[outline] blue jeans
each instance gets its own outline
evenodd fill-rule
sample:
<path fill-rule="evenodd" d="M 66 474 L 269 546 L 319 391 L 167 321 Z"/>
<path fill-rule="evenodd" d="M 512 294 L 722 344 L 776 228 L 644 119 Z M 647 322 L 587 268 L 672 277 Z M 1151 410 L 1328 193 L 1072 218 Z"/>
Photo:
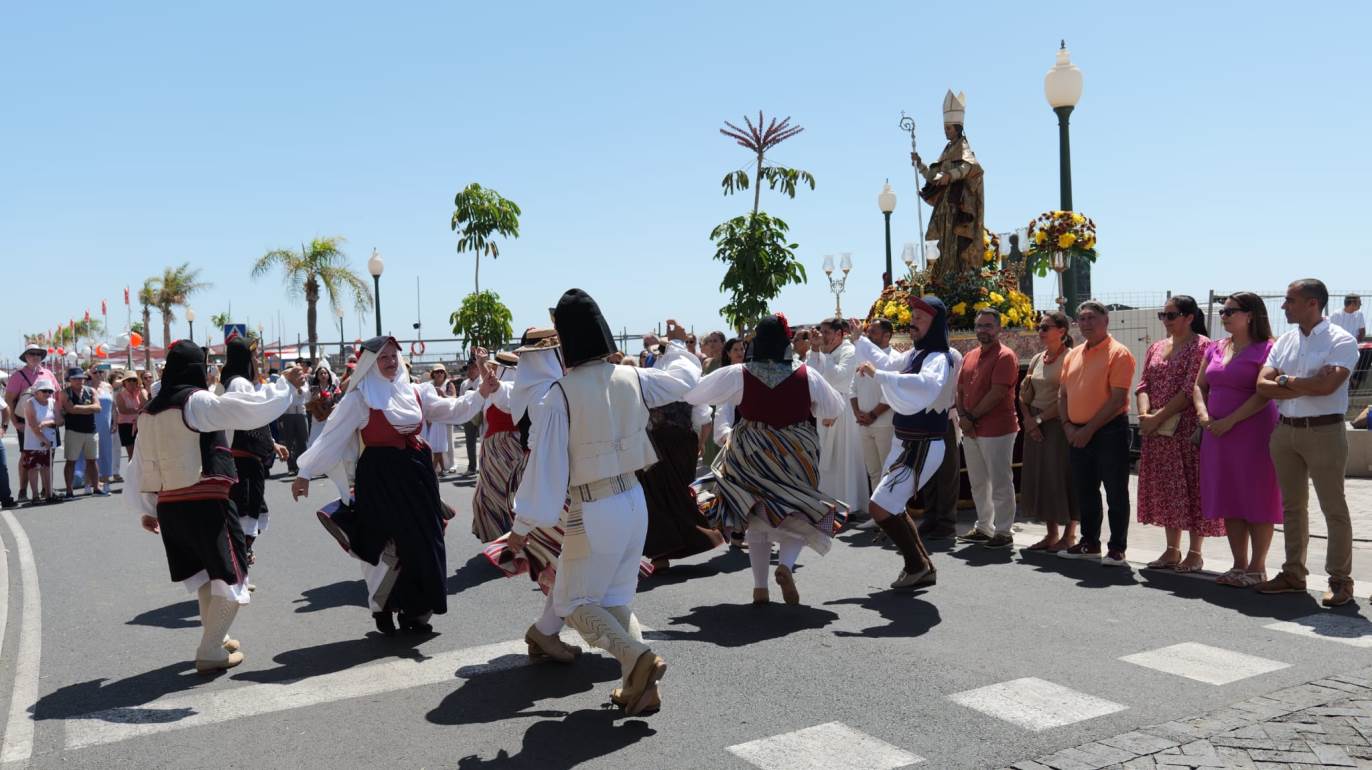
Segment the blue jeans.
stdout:
<path fill-rule="evenodd" d="M 3 441 L 0 441 L 0 503 L 9 504 L 13 502 L 13 499 L 6 459 L 5 449 Z"/>
<path fill-rule="evenodd" d="M 1129 428 L 1127 416 L 1121 415 L 1101 427 L 1084 448 L 1070 447 L 1069 458 L 1074 495 L 1080 515 L 1081 543 L 1089 547 L 1099 547 L 1103 515 L 1100 488 L 1104 484 L 1110 529 L 1108 549 L 1122 552 L 1126 550 L 1131 511 L 1129 491 Z"/>

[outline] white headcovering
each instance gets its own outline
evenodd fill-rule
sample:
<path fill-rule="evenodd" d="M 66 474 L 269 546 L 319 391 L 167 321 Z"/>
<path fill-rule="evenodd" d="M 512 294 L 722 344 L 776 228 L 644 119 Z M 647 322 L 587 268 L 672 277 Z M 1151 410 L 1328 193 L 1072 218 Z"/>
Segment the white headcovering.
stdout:
<path fill-rule="evenodd" d="M 368 408 L 381 410 L 393 427 L 410 432 L 423 422 L 423 412 L 403 361 L 399 362 L 394 378 L 388 379 L 383 376 L 377 364 L 378 355 L 392 344 L 399 352 L 399 344 L 392 338 L 385 338 L 381 345 L 373 345 L 374 339 L 366 343 L 353 374 L 349 381 L 348 389 L 358 391 Z"/>
<path fill-rule="evenodd" d="M 514 384 L 510 401 L 510 413 L 516 421 L 520 420 L 529 408 L 543 398 L 553 384 L 563 377 L 563 366 L 560 347 L 536 350 L 531 350 L 521 353 L 519 366 L 515 369 Z"/>
<path fill-rule="evenodd" d="M 960 92 L 955 95 L 950 89 L 946 95 L 943 104 L 944 125 L 955 124 L 963 124 L 966 104 L 965 92 Z"/>

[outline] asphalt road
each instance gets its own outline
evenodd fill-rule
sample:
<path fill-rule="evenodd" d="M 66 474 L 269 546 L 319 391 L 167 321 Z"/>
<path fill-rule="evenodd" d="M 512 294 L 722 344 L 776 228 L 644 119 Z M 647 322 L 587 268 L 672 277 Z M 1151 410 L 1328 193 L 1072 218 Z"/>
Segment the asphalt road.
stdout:
<path fill-rule="evenodd" d="M 269 481 L 271 529 L 257 544 L 256 593 L 233 627 L 248 660 L 217 679 L 195 675 L 191 661 L 198 636 L 194 597 L 168 581 L 159 539 L 143 532 L 117 496 L 9 512 L 32 547 L 26 560 L 17 529 L 4 518 L 6 617 L 0 650 L 0 725 L 7 764 L 41 767 L 236 767 L 363 766 L 495 768 L 609 768 L 896 767 L 916 760 L 930 768 L 997 767 L 1158 722 L 1186 717 L 1275 689 L 1368 665 L 1366 649 L 1343 642 L 1372 642 L 1362 601 L 1339 612 L 1353 623 L 1333 640 L 1267 626 L 1325 613 L 1309 595 L 1262 598 L 1191 577 L 1148 573 L 977 547 L 937 552 L 940 585 L 919 595 L 897 595 L 884 589 L 899 567 L 897 555 L 862 532 L 845 533 L 825 558 L 804 552 L 797 578 L 804 606 L 751 606 L 746 555 L 721 549 L 642 582 L 635 609 L 669 666 L 661 714 L 628 720 L 606 705 L 618 666 L 594 652 L 570 667 L 525 664 L 520 638 L 541 609 L 542 597 L 525 577 L 505 579 L 481 557 L 466 514 L 472 480 L 443 483 L 443 497 L 460 512 L 448 530 L 450 612 L 435 619 L 433 636 L 383 638 L 373 632 L 358 568 L 318 526 L 312 511 L 330 498 L 331 485 L 316 481 L 309 502 L 290 502 L 287 479 Z M 1219 648 L 1217 661 L 1188 661 L 1185 654 L 1165 650 L 1157 659 L 1178 664 L 1182 676 L 1120 659 L 1184 642 Z M 1009 681 L 1018 687 L 1008 702 L 983 689 Z M 1223 685 L 1205 680 L 1246 675 Z M 35 569 L 39 592 L 23 573 Z"/>

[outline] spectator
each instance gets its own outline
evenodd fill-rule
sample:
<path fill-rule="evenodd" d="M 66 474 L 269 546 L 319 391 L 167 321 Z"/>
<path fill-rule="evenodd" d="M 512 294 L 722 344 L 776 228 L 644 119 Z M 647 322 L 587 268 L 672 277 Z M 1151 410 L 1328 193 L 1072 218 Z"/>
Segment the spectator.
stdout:
<path fill-rule="evenodd" d="M 298 393 L 293 396 L 291 403 L 279 420 L 280 443 L 286 446 L 288 450 L 287 465 L 288 471 L 292 476 L 298 473 L 297 460 L 307 447 L 309 431 L 305 407 L 306 402 L 312 397 L 308 378 L 307 385 Z M 296 364 L 304 370 L 306 363 L 304 359 L 297 359 Z"/>
<path fill-rule="evenodd" d="M 721 365 L 721 357 L 725 341 L 725 337 L 722 331 L 712 331 L 706 335 L 701 344 L 702 370 L 702 376 L 708 375 Z M 710 466 L 718 453 L 719 447 L 713 434 L 712 423 L 708 423 L 700 430 L 702 461 L 706 467 Z M 712 418 L 715 410 L 712 408 L 711 413 Z"/>
<path fill-rule="evenodd" d="M 726 365 L 740 364 L 746 362 L 747 345 L 744 341 L 738 338 L 732 338 L 725 343 L 722 354 Z"/>
<path fill-rule="evenodd" d="M 1343 310 L 1329 315 L 1330 322 L 1346 331 L 1360 343 L 1366 338 L 1366 322 L 1364 314 L 1360 311 L 1361 305 L 1360 295 L 1350 294 L 1345 297 Z"/>
<path fill-rule="evenodd" d="M 101 410 L 96 417 L 98 468 L 101 487 L 108 491 L 114 475 L 119 468 L 118 461 L 119 453 L 115 447 L 114 408 L 114 394 L 106 370 L 94 368 L 90 369 L 91 385 Z"/>
<path fill-rule="evenodd" d="M 977 523 L 959 541 L 980 544 L 990 548 L 1007 549 L 1013 546 L 1012 526 L 1016 510 L 1016 498 L 1013 481 L 1013 449 L 1019 429 L 1014 403 L 1019 367 L 1017 354 L 999 343 L 1001 321 L 997 311 L 983 310 L 976 315 L 973 326 L 979 346 L 965 355 L 958 375 L 956 407 L 963 436 L 963 447 L 971 490 L 977 513 Z"/>
<path fill-rule="evenodd" d="M 17 438 L 21 451 L 25 444 L 25 410 L 20 400 L 27 403 L 28 397 L 20 398 L 30 391 L 40 378 L 46 377 L 56 383 L 56 375 L 42 363 L 47 353 L 46 348 L 32 343 L 27 343 L 20 357 L 25 365 L 11 374 L 7 381 L 4 393 L 4 398 L 15 426 Z M 18 502 L 28 501 L 28 485 L 29 475 L 21 470 L 20 476 Z"/>
<path fill-rule="evenodd" d="M 11 419 L 9 405 L 4 400 L 0 400 L 0 508 L 11 509 L 17 507 L 17 502 L 14 498 L 10 484 L 6 455 L 4 445 L 4 438 L 9 428 Z"/>
<path fill-rule="evenodd" d="M 1203 569 L 1203 538 L 1225 534 L 1221 520 L 1204 518 L 1201 512 L 1198 445 L 1192 440 L 1198 427 L 1193 395 L 1198 374 L 1205 361 L 1211 345 L 1205 323 L 1193 298 L 1187 295 L 1174 295 L 1157 314 L 1169 336 L 1149 346 L 1140 379 L 1135 391 L 1142 445 L 1138 471 L 1138 522 L 1165 527 L 1166 548 L 1161 555 L 1146 566 L 1153 569 L 1172 569 L 1185 574 Z M 1189 532 L 1188 553 L 1183 559 L 1180 548 L 1182 533 Z"/>
<path fill-rule="evenodd" d="M 477 440 L 482 422 L 482 416 L 478 412 L 478 416 L 463 424 L 464 439 L 467 457 L 467 464 L 466 475 L 472 475 L 477 472 Z M 460 389 L 460 395 L 465 395 L 468 391 L 480 389 L 481 372 L 476 360 L 472 359 L 468 361 L 465 372 L 465 379 Z"/>
<path fill-rule="evenodd" d="M 1073 347 L 1064 355 L 1060 380 L 1059 415 L 1065 415 L 1064 430 L 1068 443 L 1074 494 L 1081 519 L 1081 540 L 1074 546 L 1059 552 L 1060 557 L 1072 559 L 1101 559 L 1102 506 L 1099 489 L 1104 485 L 1110 526 L 1108 549 L 1102 563 L 1106 566 L 1125 566 L 1130 513 L 1128 395 L 1135 366 L 1133 354 L 1110 335 L 1108 309 L 1093 299 L 1078 306 L 1077 322 L 1085 344 Z"/>
<path fill-rule="evenodd" d="M 425 441 L 430 446 L 431 460 L 437 475 L 442 476 L 447 472 L 445 453 L 451 447 L 449 426 L 442 423 L 432 423 L 427 425 L 424 434 Z M 430 382 L 422 386 L 430 390 L 432 398 L 437 399 L 448 397 L 448 373 L 443 363 L 437 363 L 429 371 Z"/>
<path fill-rule="evenodd" d="M 58 395 L 58 407 L 65 425 L 64 448 L 64 476 L 66 489 L 65 496 L 69 499 L 74 497 L 74 478 L 77 464 L 83 460 L 85 464 L 83 477 L 91 495 L 108 495 L 107 491 L 98 483 L 96 422 L 100 414 L 100 405 L 97 401 L 94 389 L 88 386 L 88 377 L 85 371 L 79 367 L 71 367 L 67 373 L 67 386 Z"/>
<path fill-rule="evenodd" d="M 117 413 L 116 424 L 121 446 L 125 448 L 128 458 L 132 459 L 135 441 L 137 418 L 148 398 L 146 393 L 141 386 L 141 379 L 138 372 L 126 372 L 120 381 L 121 389 L 115 396 L 115 402 Z"/>
<path fill-rule="evenodd" d="M 323 430 L 326 422 L 334 407 L 341 398 L 342 394 L 341 390 L 335 382 L 333 374 L 326 361 L 322 361 L 313 371 L 313 375 L 310 379 L 310 397 L 305 406 L 310 419 L 309 429 L 306 444 L 307 448 L 313 444 Z"/>
<path fill-rule="evenodd" d="M 31 397 L 24 400 L 26 430 L 21 452 L 20 473 L 26 476 L 34 494 L 31 505 L 57 502 L 58 498 L 53 494 L 51 468 L 53 449 L 56 445 L 57 427 L 61 422 L 61 415 L 54 397 L 57 388 L 54 380 L 45 374 L 33 385 Z M 41 495 L 39 490 L 40 480 L 42 487 Z"/>
<path fill-rule="evenodd" d="M 1229 338 L 1212 345 L 1192 391 L 1199 424 L 1204 429 L 1200 449 L 1201 512 L 1207 519 L 1224 522 L 1233 557 L 1233 567 L 1215 582 L 1232 587 L 1251 587 L 1266 580 L 1266 558 L 1276 523 L 1282 522 L 1282 503 L 1269 445 L 1278 417 L 1276 405 L 1256 391 L 1257 377 L 1272 347 L 1271 330 L 1263 300 L 1253 293 L 1243 292 L 1229 296 L 1219 314 Z"/>
<path fill-rule="evenodd" d="M 820 446 L 820 492 L 827 496 L 842 502 L 855 520 L 866 517 L 867 501 L 871 492 L 861 450 L 857 423 L 850 409 L 845 408 L 835 417 L 820 419 L 817 427 Z M 840 396 L 846 396 L 852 388 L 857 361 L 855 347 L 848 340 L 848 322 L 840 317 L 822 321 L 816 331 L 807 330 L 797 334 L 793 344 L 798 355 L 808 367 L 817 371 Z"/>
<path fill-rule="evenodd" d="M 224 387 L 220 380 L 220 367 L 212 364 L 207 366 L 206 371 L 207 389 L 216 395 L 223 395 L 224 391 Z M 201 349 L 206 351 L 209 349 Z"/>
<path fill-rule="evenodd" d="M 1064 357 L 1073 342 L 1070 332 L 1070 320 L 1064 312 L 1043 313 L 1036 328 L 1044 349 L 1031 359 L 1020 393 L 1021 418 L 1025 431 L 1021 485 L 1021 502 L 1025 515 L 1045 521 L 1047 529 L 1045 537 L 1027 549 L 1058 552 L 1074 546 L 1076 539 L 1076 530 L 1080 517 L 1072 490 L 1068 445 L 1059 409 L 1060 376 Z"/>
<path fill-rule="evenodd" d="M 1278 402 L 1279 422 L 1272 435 L 1270 448 L 1282 496 L 1286 557 L 1281 573 L 1255 587 L 1263 594 L 1305 592 L 1307 571 L 1305 560 L 1308 538 L 1308 486 L 1313 482 L 1328 531 L 1325 571 L 1329 574 L 1329 589 L 1321 603 L 1330 608 L 1348 603 L 1353 597 L 1351 521 L 1344 493 L 1344 475 L 1348 449 L 1344 423 L 1349 406 L 1348 378 L 1358 359 L 1358 344 L 1350 334 L 1322 317 L 1329 298 L 1326 286 L 1317 279 L 1302 279 L 1289 285 L 1282 307 L 1288 322 L 1299 325 L 1276 340 L 1258 379 L 1257 392 Z"/>
<path fill-rule="evenodd" d="M 848 394 L 851 409 L 857 423 L 862 457 L 870 489 L 874 490 L 885 473 L 884 460 L 892 449 L 894 437 L 893 414 L 889 405 L 882 400 L 881 385 L 875 378 L 854 377 Z M 869 324 L 866 334 L 867 338 L 887 355 L 891 354 L 890 341 L 895 328 L 886 318 L 879 318 Z M 862 530 L 876 527 L 875 523 L 868 521 L 858 525 Z"/>

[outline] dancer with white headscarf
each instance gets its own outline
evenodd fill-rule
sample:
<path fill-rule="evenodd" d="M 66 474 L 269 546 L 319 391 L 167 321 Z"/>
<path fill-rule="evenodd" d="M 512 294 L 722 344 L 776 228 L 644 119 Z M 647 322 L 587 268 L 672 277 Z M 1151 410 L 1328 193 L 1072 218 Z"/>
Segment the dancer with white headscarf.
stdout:
<path fill-rule="evenodd" d="M 437 479 L 422 432 L 423 422 L 460 424 L 471 419 L 481 407 L 483 395 L 476 390 L 461 398 L 440 398 L 410 383 L 395 339 L 384 335 L 362 343 L 363 350 L 345 393 L 313 446 L 299 458 L 300 474 L 291 486 L 294 498 L 309 495 L 309 480 L 336 469 L 360 439 L 366 445 L 357 461 L 354 490 L 350 495 L 344 480 L 333 478 L 343 495 L 341 508 L 321 521 L 350 553 L 363 561 L 370 607 L 378 631 L 389 636 L 397 630 L 393 614 L 398 612 L 401 630 L 428 633 L 430 616 L 447 612 L 446 554 L 443 536 L 447 514 L 439 496 Z"/>
<path fill-rule="evenodd" d="M 521 435 L 517 421 L 524 412 L 515 412 L 511 403 L 511 396 L 521 358 L 515 353 L 501 352 L 495 355 L 496 373 L 500 387 L 486 399 L 484 414 L 478 478 L 472 501 L 472 533 L 483 542 L 489 542 L 508 532 L 513 520 L 512 506 L 513 498 L 523 474 L 527 452 L 520 439 Z M 527 437 L 527 427 L 522 434 Z"/>

